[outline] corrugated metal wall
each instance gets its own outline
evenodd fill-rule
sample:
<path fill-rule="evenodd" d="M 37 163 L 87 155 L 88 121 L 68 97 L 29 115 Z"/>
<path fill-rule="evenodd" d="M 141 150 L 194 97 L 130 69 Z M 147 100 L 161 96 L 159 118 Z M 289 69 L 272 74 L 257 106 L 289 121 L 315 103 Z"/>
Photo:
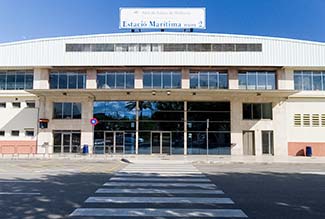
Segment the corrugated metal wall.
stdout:
<path fill-rule="evenodd" d="M 33 40 L 29 41 L 0 44 L 0 67 L 24 67 L 47 66 L 117 66 L 121 65 L 126 66 L 160 66 L 164 65 L 171 66 L 276 66 L 299 67 L 325 67 L 325 43 L 321 43 L 286 39 L 264 37 L 214 34 L 190 33 L 185 33 L 156 32 L 152 33 L 130 33 L 67 37 L 48 39 Z M 263 43 L 263 52 L 71 52 L 65 53 L 65 43 Z"/>

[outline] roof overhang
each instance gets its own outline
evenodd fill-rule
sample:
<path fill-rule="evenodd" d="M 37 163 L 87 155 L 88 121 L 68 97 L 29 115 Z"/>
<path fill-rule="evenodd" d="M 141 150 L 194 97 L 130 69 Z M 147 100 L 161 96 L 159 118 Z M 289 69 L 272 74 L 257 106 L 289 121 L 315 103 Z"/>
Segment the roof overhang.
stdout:
<path fill-rule="evenodd" d="M 287 98 L 292 95 L 298 91 L 288 90 L 228 90 L 196 89 L 113 89 L 80 89 L 82 90 L 76 89 L 73 90 L 69 89 L 41 89 L 36 89 L 32 90 L 28 90 L 28 92 L 41 97 L 42 96 L 48 98 L 64 98 L 68 97 L 75 98 L 79 98 L 86 97 L 91 98 L 94 100 L 178 100 L 182 101 L 187 100 L 205 100 L 228 99 L 236 97 L 240 98 L 249 97 L 281 98 Z"/>

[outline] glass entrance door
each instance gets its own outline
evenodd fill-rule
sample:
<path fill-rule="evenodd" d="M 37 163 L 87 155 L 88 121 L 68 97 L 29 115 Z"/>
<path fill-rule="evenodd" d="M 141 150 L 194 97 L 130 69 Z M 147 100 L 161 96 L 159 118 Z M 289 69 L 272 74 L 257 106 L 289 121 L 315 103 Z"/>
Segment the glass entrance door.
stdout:
<path fill-rule="evenodd" d="M 62 141 L 63 153 L 70 153 L 71 151 L 71 133 L 64 133 L 62 134 L 63 136 Z"/>
<path fill-rule="evenodd" d="M 53 134 L 53 152 L 56 153 L 76 153 L 80 152 L 81 138 L 81 136 L 80 131 L 63 131 L 65 132 L 59 131 L 54 131 Z"/>
<path fill-rule="evenodd" d="M 164 132 L 161 131 L 157 132 L 151 132 L 151 150 L 152 154 L 170 154 L 171 150 L 171 132 Z"/>
<path fill-rule="evenodd" d="M 111 131 L 109 132 L 105 132 L 105 148 L 104 153 L 124 153 L 124 132 L 116 131 Z"/>

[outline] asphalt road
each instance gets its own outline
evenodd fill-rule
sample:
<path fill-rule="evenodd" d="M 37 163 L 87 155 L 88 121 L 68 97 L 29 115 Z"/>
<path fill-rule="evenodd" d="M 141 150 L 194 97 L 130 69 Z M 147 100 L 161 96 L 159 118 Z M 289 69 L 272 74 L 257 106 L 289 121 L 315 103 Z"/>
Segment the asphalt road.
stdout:
<path fill-rule="evenodd" d="M 76 209 L 84 206 L 86 200 L 98 189 L 111 178 L 115 171 L 122 169 L 126 164 L 119 162 L 109 161 L 61 160 L 0 160 L 0 219 L 20 219 L 69 218 L 68 215 Z M 325 164 L 203 164 L 195 164 L 194 166 L 203 173 L 222 191 L 235 202 L 235 207 L 242 210 L 250 218 L 325 218 Z M 130 208 L 136 206 L 145 207 L 140 204 L 126 204 Z M 194 206 L 183 204 L 182 208 L 193 208 Z M 168 204 L 166 208 L 172 208 L 174 204 Z M 119 208 L 125 204 L 114 204 Z M 197 206 L 204 208 L 203 203 Z M 154 217 L 158 219 L 163 217 Z"/>
<path fill-rule="evenodd" d="M 208 177 L 235 201 L 238 206 L 245 211 L 249 218 L 278 219 L 319 219 L 325 219 L 325 164 L 231 164 L 221 165 L 197 165 L 198 169 L 205 173 Z"/>

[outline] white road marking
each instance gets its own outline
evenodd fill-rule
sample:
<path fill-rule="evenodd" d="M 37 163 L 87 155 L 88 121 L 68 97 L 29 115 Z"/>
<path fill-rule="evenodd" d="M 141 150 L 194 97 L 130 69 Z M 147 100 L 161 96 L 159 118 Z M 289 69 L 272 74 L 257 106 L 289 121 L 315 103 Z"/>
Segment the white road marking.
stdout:
<path fill-rule="evenodd" d="M 3 180 L 1 181 L 0 182 L 1 183 L 39 183 L 42 181 L 27 180 L 6 180 L 8 181 Z"/>
<path fill-rule="evenodd" d="M 41 193 L 31 193 L 25 192 L 27 193 L 23 192 L 0 192 L 0 195 L 41 195 Z"/>
<path fill-rule="evenodd" d="M 140 171 L 141 170 L 137 171 L 133 170 L 126 171 L 128 170 L 123 170 L 124 173 L 139 173 L 137 174 L 149 173 L 153 174 L 153 173 L 158 175 L 161 174 L 178 174 L 182 175 L 187 174 L 202 174 L 201 172 L 193 171 L 176 171 L 164 170 L 150 171 L 146 170 Z"/>
<path fill-rule="evenodd" d="M 149 177 L 145 178 L 137 177 L 129 177 L 125 178 L 119 177 L 113 177 L 109 180 L 112 181 L 144 181 L 159 182 L 157 181 L 166 182 L 211 182 L 210 179 L 206 178 L 197 179 L 197 178 L 192 179 L 190 178 L 159 178 Z"/>
<path fill-rule="evenodd" d="M 119 172 L 115 174 L 115 176 L 122 177 L 157 177 L 155 178 L 164 177 L 184 177 L 193 178 L 208 178 L 204 175 L 200 174 L 193 174 L 175 173 L 158 173 L 160 174 L 154 173 L 129 173 Z"/>
<path fill-rule="evenodd" d="M 142 209 L 144 208 L 118 208 L 114 209 L 110 208 L 79 208 L 70 214 L 70 216 L 96 216 L 127 217 L 175 217 L 190 218 L 207 217 L 211 217 L 215 218 L 219 217 L 226 218 L 228 217 L 233 218 L 247 218 L 247 216 L 242 210 L 236 209 L 166 209 L 148 208 Z"/>
<path fill-rule="evenodd" d="M 216 186 L 215 184 L 207 183 L 156 183 L 144 182 L 146 183 L 140 182 L 131 182 L 133 183 L 125 182 L 108 182 L 103 185 L 105 186 L 118 186 L 137 187 L 189 187 L 208 188 L 216 188 Z"/>
<path fill-rule="evenodd" d="M 300 172 L 300 174 L 306 174 L 319 175 L 325 175 L 325 172 Z"/>
<path fill-rule="evenodd" d="M 90 197 L 84 202 L 87 203 L 156 203 L 160 204 L 165 203 L 163 204 L 169 203 L 178 204 L 183 203 L 196 204 L 194 203 L 215 204 L 234 204 L 234 202 L 229 198 L 210 198 L 188 197 L 138 197 Z"/>
<path fill-rule="evenodd" d="M 220 190 L 214 190 L 210 189 L 206 190 L 202 189 L 155 189 L 139 188 L 136 188 L 132 189 L 99 189 L 95 192 L 98 193 L 107 193 L 114 194 L 112 193 L 139 194 L 212 194 L 216 195 L 220 194 L 224 194 L 224 192 Z"/>

